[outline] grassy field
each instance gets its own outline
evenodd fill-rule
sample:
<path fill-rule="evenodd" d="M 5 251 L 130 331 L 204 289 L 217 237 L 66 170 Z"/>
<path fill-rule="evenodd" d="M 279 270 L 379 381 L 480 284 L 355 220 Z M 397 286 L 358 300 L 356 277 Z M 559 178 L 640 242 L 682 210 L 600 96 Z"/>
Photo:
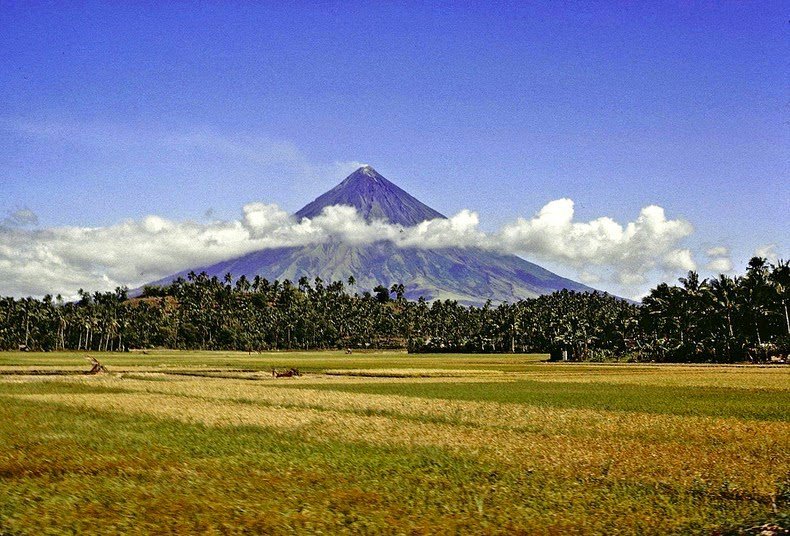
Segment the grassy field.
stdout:
<path fill-rule="evenodd" d="M 148 354 L 94 354 L 110 371 L 96 376 L 42 374 L 90 369 L 83 353 L 0 353 L 0 534 L 116 533 L 251 534 L 261 533 L 524 534 L 721 534 L 787 517 L 790 501 L 790 369 L 777 367 L 601 365 L 546 364 L 543 356 L 428 355 L 410 356 L 400 353 L 270 353 L 152 352 Z M 273 379 L 270 368 L 299 367 L 302 377 Z"/>

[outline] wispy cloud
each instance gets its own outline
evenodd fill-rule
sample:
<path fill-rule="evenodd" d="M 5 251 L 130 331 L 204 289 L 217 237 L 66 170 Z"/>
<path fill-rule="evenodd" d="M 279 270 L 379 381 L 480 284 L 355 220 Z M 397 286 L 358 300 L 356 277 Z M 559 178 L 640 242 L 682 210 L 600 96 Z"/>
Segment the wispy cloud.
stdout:
<path fill-rule="evenodd" d="M 159 158 L 164 154 L 178 154 L 183 161 L 193 163 L 202 159 L 217 157 L 229 162 L 243 161 L 263 176 L 286 168 L 297 177 L 308 183 L 335 181 L 344 177 L 362 165 L 359 161 L 338 161 L 316 164 L 292 142 L 261 135 L 238 132 L 228 135 L 209 127 L 170 128 L 133 125 L 120 123 L 105 123 L 77 122 L 58 120 L 40 120 L 0 117 L 0 129 L 22 138 L 93 148 L 106 153 L 128 154 L 131 150 Z"/>
<path fill-rule="evenodd" d="M 714 273 L 727 273 L 733 271 L 733 264 L 730 258 L 720 257 L 712 259 L 707 263 L 706 268 L 710 271 Z"/>
<path fill-rule="evenodd" d="M 760 257 L 766 258 L 771 262 L 776 262 L 779 257 L 779 255 L 776 249 L 776 244 L 765 244 L 756 248 L 754 255 Z"/>
<path fill-rule="evenodd" d="M 729 248 L 722 246 L 717 246 L 707 249 L 706 254 L 709 260 L 706 265 L 706 269 L 715 274 L 728 273 L 733 270 L 733 263 L 731 259 Z"/>
<path fill-rule="evenodd" d="M 12 211 L 10 211 L 6 217 L 0 221 L 0 225 L 8 227 L 17 227 L 34 226 L 38 224 L 38 218 L 37 214 L 28 208 L 23 208 Z"/>

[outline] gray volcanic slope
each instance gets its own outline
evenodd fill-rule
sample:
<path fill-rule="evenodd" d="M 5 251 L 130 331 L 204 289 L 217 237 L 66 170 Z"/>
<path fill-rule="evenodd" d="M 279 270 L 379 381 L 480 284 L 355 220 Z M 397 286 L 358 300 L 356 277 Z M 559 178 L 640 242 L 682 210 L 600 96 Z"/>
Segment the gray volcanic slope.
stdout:
<path fill-rule="evenodd" d="M 424 204 L 382 176 L 370 166 L 365 166 L 358 169 L 335 187 L 301 209 L 295 214 L 299 218 L 315 218 L 326 206 L 341 205 L 354 206 L 360 215 L 367 220 L 379 219 L 406 226 L 413 226 L 427 220 L 446 217 Z"/>
<path fill-rule="evenodd" d="M 228 272 L 237 277 L 243 274 L 250 278 L 258 275 L 264 278 L 296 281 L 303 276 L 313 279 L 318 276 L 325 281 L 347 280 L 352 274 L 356 280 L 355 291 L 370 290 L 378 284 L 404 283 L 407 296 L 413 299 L 423 296 L 427 299 L 455 299 L 464 304 L 481 305 L 489 299 L 496 303 L 533 297 L 562 289 L 589 291 L 594 289 L 557 275 L 514 255 L 500 254 L 472 248 L 454 248 L 432 249 L 400 248 L 391 242 L 383 241 L 367 245 L 355 246 L 337 242 L 305 246 L 263 250 L 194 270 L 221 277 Z M 297 217 L 311 218 L 319 214 L 324 207 L 339 204 L 354 206 L 367 220 L 382 219 L 408 226 L 433 218 L 445 218 L 387 180 L 367 165 L 356 171 L 337 186 L 297 212 Z M 190 269 L 155 283 L 166 284 Z"/>

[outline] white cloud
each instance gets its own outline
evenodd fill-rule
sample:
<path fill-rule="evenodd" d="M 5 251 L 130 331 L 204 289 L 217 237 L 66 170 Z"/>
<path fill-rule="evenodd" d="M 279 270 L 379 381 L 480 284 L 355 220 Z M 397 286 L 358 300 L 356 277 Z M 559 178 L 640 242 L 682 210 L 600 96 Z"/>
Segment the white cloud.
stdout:
<path fill-rule="evenodd" d="M 290 221 L 290 216 L 275 204 L 251 203 L 244 206 L 242 224 L 249 230 L 252 237 L 262 237 L 274 232 Z"/>
<path fill-rule="evenodd" d="M 689 250 L 678 249 L 677 245 L 694 230 L 685 220 L 667 220 L 663 208 L 653 205 L 643 208 L 635 221 L 622 225 L 605 216 L 588 222 L 574 222 L 574 205 L 571 199 L 560 199 L 546 204 L 531 220 L 520 218 L 514 223 L 506 226 L 496 235 L 503 249 L 537 258 L 560 262 L 587 272 L 591 266 L 608 266 L 614 268 L 619 282 L 627 286 L 643 283 L 647 273 L 656 270 L 673 273 L 695 269 L 696 265 Z"/>
<path fill-rule="evenodd" d="M 733 264 L 730 258 L 726 257 L 720 257 L 718 258 L 713 258 L 706 266 L 707 269 L 715 273 L 727 273 L 733 270 Z"/>
<path fill-rule="evenodd" d="M 724 257 L 729 255 L 729 248 L 722 246 L 719 246 L 710 248 L 705 252 L 708 257 Z"/>
<path fill-rule="evenodd" d="M 479 219 L 477 213 L 465 209 L 448 219 L 436 219 L 422 222 L 416 226 L 408 228 L 398 235 L 396 242 L 403 247 L 414 247 L 428 249 L 450 247 L 489 247 L 498 248 L 497 244 L 488 240 L 490 238 L 478 229 Z"/>
<path fill-rule="evenodd" d="M 778 252 L 776 250 L 776 244 L 767 244 L 760 246 L 755 250 L 754 255 L 755 256 L 761 257 L 766 259 L 770 262 L 774 263 L 778 260 L 779 256 Z"/>
<path fill-rule="evenodd" d="M 691 251 L 688 249 L 677 249 L 669 252 L 664 256 L 664 261 L 665 267 L 669 269 L 670 272 L 696 270 L 696 264 L 693 259 Z"/>
<path fill-rule="evenodd" d="M 731 259 L 730 253 L 728 248 L 723 246 L 715 246 L 706 250 L 706 254 L 709 260 L 709 261 L 704 267 L 715 274 L 728 273 L 733 270 L 733 263 Z"/>
<path fill-rule="evenodd" d="M 645 284 L 652 273 L 678 274 L 696 267 L 691 251 L 678 246 L 693 229 L 684 220 L 668 220 L 660 207 L 650 206 L 643 209 L 634 221 L 622 225 L 605 216 L 585 223 L 574 221 L 573 201 L 562 199 L 548 203 L 531 219 L 521 218 L 493 233 L 485 233 L 479 229 L 479 217 L 475 212 L 464 210 L 450 218 L 427 221 L 410 228 L 379 221 L 367 222 L 350 206 L 327 207 L 318 217 L 298 221 L 275 204 L 251 203 L 244 206 L 239 220 L 202 222 L 178 222 L 154 215 L 105 227 L 63 227 L 40 229 L 0 226 L 0 295 L 42 295 L 48 292 L 73 296 L 78 288 L 104 290 L 123 285 L 136 287 L 185 269 L 204 266 L 261 249 L 317 243 L 336 240 L 359 245 L 387 239 L 402 247 L 430 248 L 453 247 L 477 247 L 517 254 L 575 268 L 581 279 L 591 283 L 617 283 L 628 289 Z"/>

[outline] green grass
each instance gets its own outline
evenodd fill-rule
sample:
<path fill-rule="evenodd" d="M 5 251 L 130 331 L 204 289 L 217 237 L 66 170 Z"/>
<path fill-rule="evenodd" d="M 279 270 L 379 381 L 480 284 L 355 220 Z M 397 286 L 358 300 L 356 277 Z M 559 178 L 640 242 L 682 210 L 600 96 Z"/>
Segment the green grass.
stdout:
<path fill-rule="evenodd" d="M 457 534 L 708 534 L 756 525 L 790 510 L 790 368 L 578 365 L 541 364 L 545 356 L 408 355 L 401 353 L 292 352 L 263 354 L 162 351 L 148 354 L 95 354 L 112 372 L 93 376 L 47 376 L 0 375 L 0 535 L 77 534 L 312 534 L 316 533 Z M 0 366 L 16 370 L 27 368 L 90 367 L 81 353 L 0 353 Z M 264 371 L 294 366 L 309 374 L 292 380 L 209 378 L 149 372 Z M 370 374 L 375 378 L 321 375 L 325 370 Z M 451 374 L 456 369 L 458 377 L 409 378 L 416 372 Z"/>
<path fill-rule="evenodd" d="M 789 417 L 790 397 L 787 391 L 768 389 L 742 389 L 715 387 L 669 387 L 650 385 L 525 381 L 508 382 L 444 383 L 346 383 L 314 385 L 284 384 L 282 388 L 303 388 L 342 391 L 340 392 L 407 396 L 434 399 L 478 401 L 523 404 L 545 407 L 587 409 L 607 411 L 630 411 L 666 414 L 723 417 L 746 419 L 786 421 Z"/>
<path fill-rule="evenodd" d="M 12 534 L 71 533 L 178 533 L 339 532 L 431 533 L 606 532 L 618 518 L 625 532 L 645 534 L 660 532 L 693 533 L 764 516 L 765 504 L 735 500 L 720 490 L 693 490 L 667 484 L 624 482 L 602 476 L 566 479 L 542 472 L 524 472 L 431 448 L 394 449 L 332 440 L 306 442 L 302 436 L 252 427 L 228 430 L 161 420 L 16 402 L 0 407 L 0 444 L 5 445 L 0 464 L 0 530 Z M 640 517 L 623 518 L 623 512 L 640 511 Z M 8 427 L 11 422 L 25 422 L 24 427 Z"/>

